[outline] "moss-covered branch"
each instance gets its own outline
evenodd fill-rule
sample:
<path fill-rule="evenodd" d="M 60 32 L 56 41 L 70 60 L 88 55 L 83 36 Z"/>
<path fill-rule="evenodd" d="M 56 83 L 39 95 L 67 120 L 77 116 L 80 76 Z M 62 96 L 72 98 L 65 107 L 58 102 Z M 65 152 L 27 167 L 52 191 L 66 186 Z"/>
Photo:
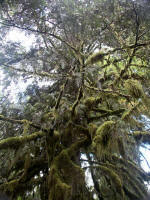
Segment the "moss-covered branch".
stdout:
<path fill-rule="evenodd" d="M 75 109 L 78 104 L 79 104 L 80 100 L 81 99 L 83 95 L 82 91 L 82 87 L 80 87 L 78 93 L 77 98 L 73 104 L 72 109 L 72 117 L 74 115 Z"/>
<path fill-rule="evenodd" d="M 49 132 L 48 131 L 47 129 L 43 129 L 40 125 L 35 124 L 27 120 L 20 120 L 4 117 L 6 116 L 0 115 L 0 120 L 5 121 L 12 123 L 21 124 L 22 125 L 26 122 L 28 121 L 29 125 L 34 128 L 40 130 L 41 130 L 45 132 Z"/>
<path fill-rule="evenodd" d="M 103 173 L 109 177 L 112 181 L 115 186 L 116 190 L 120 195 L 122 198 L 122 199 L 126 199 L 124 197 L 123 184 L 121 178 L 115 171 L 105 166 L 99 165 L 95 165 L 97 166 L 92 166 L 92 168 L 99 168 L 102 172 Z M 91 168 L 91 166 L 88 167 Z"/>
<path fill-rule="evenodd" d="M 142 142 L 145 143 L 150 144 L 150 132 L 144 131 L 136 131 L 132 133 L 134 134 L 133 135 L 135 139 L 140 140 L 142 139 Z"/>
<path fill-rule="evenodd" d="M 8 181 L 4 183 L 0 184 L 0 191 L 4 192 L 4 191 L 10 194 L 13 194 L 13 196 L 16 196 L 28 190 L 32 190 L 34 185 L 35 185 L 43 183 L 43 179 L 40 177 L 36 178 L 32 178 L 36 175 L 38 176 L 41 170 L 43 170 L 47 168 L 48 167 L 47 162 L 47 160 L 46 160 L 42 158 L 38 159 L 35 159 L 30 162 L 30 164 L 27 170 L 26 176 L 24 176 L 23 177 L 24 171 L 22 175 L 22 172 L 21 174 L 19 169 L 17 176 L 15 173 L 13 177 L 12 176 L 10 181 L 8 178 Z M 15 178 L 18 177 L 17 179 Z M 23 168 L 23 165 L 22 166 Z"/>
<path fill-rule="evenodd" d="M 114 115 L 119 116 L 126 110 L 124 109 L 116 109 L 118 110 L 110 111 L 108 110 L 107 112 L 97 116 L 91 117 L 88 118 L 89 123 L 90 122 L 96 120 L 98 120 L 102 118 L 107 117 Z M 100 112 L 102 111 L 98 109 L 98 110 L 95 109 L 96 112 Z"/>
<path fill-rule="evenodd" d="M 80 166 L 76 164 L 73 160 L 73 157 L 77 155 L 80 150 L 80 148 L 84 146 L 85 145 L 87 145 L 88 139 L 86 138 L 87 139 L 80 140 L 74 143 L 69 147 L 61 151 L 54 159 L 50 168 L 49 181 L 49 185 L 50 191 L 49 196 L 49 200 L 54 199 L 58 200 L 62 199 L 66 200 L 69 199 L 72 194 L 71 191 L 73 190 L 72 185 L 72 184 L 77 178 L 78 182 L 78 187 L 80 184 L 81 188 L 84 183 L 84 175 L 83 171 Z M 72 195 L 75 195 L 76 197 L 76 193 Z"/>
<path fill-rule="evenodd" d="M 144 180 L 145 181 L 150 181 L 150 176 L 140 168 L 135 165 L 137 164 L 129 160 L 125 160 L 122 158 L 115 155 L 112 155 L 112 160 L 114 163 L 114 164 L 118 162 L 119 162 L 121 166 L 122 165 L 126 166 L 126 167 L 131 169 L 135 172 L 140 174 L 140 175 Z"/>
<path fill-rule="evenodd" d="M 68 83 L 68 79 L 69 81 L 68 77 L 65 81 L 65 82 L 61 88 L 59 95 L 56 102 L 55 109 L 57 110 L 59 106 L 63 93 Z"/>
<path fill-rule="evenodd" d="M 131 98 L 131 96 L 129 95 L 124 94 L 121 92 L 117 90 L 113 90 L 109 89 L 110 90 L 106 89 L 101 89 L 94 87 L 90 87 L 92 86 L 85 85 L 88 89 L 102 93 L 107 94 L 113 94 L 117 95 L 121 97 L 123 97 L 127 99 Z"/>
<path fill-rule="evenodd" d="M 37 132 L 36 132 L 30 135 L 21 137 L 17 136 L 19 137 L 10 137 L 6 139 L 0 140 L 0 149 L 6 149 L 10 148 L 15 149 L 21 145 L 27 142 L 34 140 L 38 138 L 40 138 L 46 135 L 46 133 L 41 131 Z"/>
<path fill-rule="evenodd" d="M 35 179 L 32 179 L 26 183 L 26 182 L 21 183 L 20 184 L 19 179 L 15 179 L 0 185 L 0 191 L 3 192 L 7 193 L 14 196 L 15 198 L 16 196 L 15 200 L 16 199 L 18 195 L 22 195 L 24 192 L 25 191 L 31 191 L 33 188 L 35 186 L 43 183 L 44 179 L 43 177 L 39 177 Z"/>
<path fill-rule="evenodd" d="M 42 71 L 43 72 L 35 71 L 29 71 L 25 69 L 16 68 L 16 67 L 5 64 L 3 66 L 8 68 L 10 70 L 14 71 L 15 70 L 16 71 L 27 75 L 38 76 L 41 78 L 45 78 L 56 79 L 60 78 L 60 76 L 64 77 L 65 75 L 59 75 L 61 74 L 55 73 L 50 73 Z M 66 73 L 66 77 L 67 75 Z"/>

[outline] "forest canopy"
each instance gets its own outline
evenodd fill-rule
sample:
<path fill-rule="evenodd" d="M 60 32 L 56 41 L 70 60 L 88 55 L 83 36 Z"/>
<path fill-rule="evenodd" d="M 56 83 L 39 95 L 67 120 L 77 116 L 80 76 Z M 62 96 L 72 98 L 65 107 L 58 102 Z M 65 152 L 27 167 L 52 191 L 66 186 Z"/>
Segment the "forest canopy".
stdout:
<path fill-rule="evenodd" d="M 32 0 L 0 0 L 0 118 L 0 192 L 8 196 L 13 200 L 135 200 L 143 200 L 147 197 L 150 172 L 143 169 L 141 164 L 143 159 L 148 162 L 139 149 L 143 148 L 148 149 L 150 144 L 150 129 L 149 125 L 150 115 L 150 39 L 150 0 Z M 22 40 L 26 40 L 30 48 L 25 48 L 22 43 L 18 41 L 9 38 L 13 32 L 26 35 Z"/>

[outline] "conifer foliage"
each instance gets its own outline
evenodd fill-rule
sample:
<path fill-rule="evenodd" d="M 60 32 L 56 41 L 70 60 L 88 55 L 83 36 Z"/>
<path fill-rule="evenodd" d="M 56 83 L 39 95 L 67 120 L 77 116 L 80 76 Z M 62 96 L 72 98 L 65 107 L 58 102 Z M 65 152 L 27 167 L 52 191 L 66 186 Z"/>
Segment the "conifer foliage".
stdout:
<path fill-rule="evenodd" d="M 139 147 L 147 148 L 150 143 L 150 135 L 148 122 L 150 115 L 149 109 L 150 105 L 150 69 L 149 65 L 150 45 L 149 39 L 150 35 L 150 2 L 146 0 L 64 0 L 40 0 L 36 1 L 26 0 L 11 1 L 3 0 L 0 4 L 0 64 L 1 68 L 0 103 L 0 188 L 1 194 L 6 194 L 13 200 L 29 200 L 33 199 L 44 200 L 143 200 L 147 195 L 147 185 L 150 180 L 150 173 L 143 170 L 141 166 L 142 155 Z M 27 34 L 25 38 L 33 37 L 33 43 L 28 50 L 20 42 L 9 41 L 7 36 L 14 32 Z M 17 87 L 21 84 L 28 85 L 26 89 L 20 90 L 18 94 L 10 94 L 13 84 Z"/>

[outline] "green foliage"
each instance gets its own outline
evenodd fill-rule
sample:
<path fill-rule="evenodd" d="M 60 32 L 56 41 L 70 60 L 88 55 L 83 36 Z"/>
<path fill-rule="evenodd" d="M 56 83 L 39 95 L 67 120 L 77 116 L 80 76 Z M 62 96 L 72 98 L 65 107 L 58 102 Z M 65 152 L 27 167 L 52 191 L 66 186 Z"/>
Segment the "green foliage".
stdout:
<path fill-rule="evenodd" d="M 150 181 L 149 173 L 144 172 L 141 166 L 140 147 L 144 144 L 150 144 L 149 133 L 147 122 L 150 116 L 149 109 L 149 98 L 150 94 L 149 87 L 150 81 L 149 58 L 150 51 L 149 44 L 150 33 L 149 6 L 147 1 L 138 0 L 134 1 L 110 0 L 101 1 L 73 0 L 59 0 L 53 1 L 43 0 L 33 1 L 27 0 L 11 1 L 2 1 L 0 12 L 1 19 L 0 42 L 1 47 L 0 52 L 1 75 L 0 80 L 0 158 L 0 190 L 9 194 L 14 199 L 23 199 L 30 200 L 34 198 L 41 200 L 93 200 L 94 198 L 106 200 L 140 200 L 145 198 L 147 189 L 146 184 Z M 26 36 L 22 41 L 30 41 L 30 37 L 35 39 L 28 50 L 22 43 L 6 40 L 8 32 L 12 36 L 12 30 L 18 30 Z M 93 186 L 89 188 L 85 177 L 88 171 L 93 182 Z"/>

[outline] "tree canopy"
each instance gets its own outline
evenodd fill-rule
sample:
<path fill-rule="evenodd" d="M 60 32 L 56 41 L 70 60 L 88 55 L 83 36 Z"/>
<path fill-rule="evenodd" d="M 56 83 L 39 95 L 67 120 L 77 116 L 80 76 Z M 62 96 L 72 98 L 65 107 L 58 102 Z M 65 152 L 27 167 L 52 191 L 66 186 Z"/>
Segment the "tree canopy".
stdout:
<path fill-rule="evenodd" d="M 41 200 L 143 200 L 147 195 L 150 172 L 144 171 L 141 165 L 141 160 L 146 158 L 140 152 L 141 147 L 147 148 L 150 143 L 150 129 L 149 125 L 150 111 L 150 66 L 149 62 L 150 48 L 150 2 L 146 0 L 35 0 L 2 0 L 0 4 L 0 70 L 1 75 L 0 82 L 0 158 L 0 191 L 8 195 L 11 199 L 24 200 L 36 199 Z M 12 34 L 13 30 L 26 34 L 26 38 L 34 37 L 32 45 L 27 50 L 21 43 L 9 40 L 8 35 Z M 17 88 L 21 83 L 24 88 L 15 95 L 11 94 L 12 85 Z"/>

